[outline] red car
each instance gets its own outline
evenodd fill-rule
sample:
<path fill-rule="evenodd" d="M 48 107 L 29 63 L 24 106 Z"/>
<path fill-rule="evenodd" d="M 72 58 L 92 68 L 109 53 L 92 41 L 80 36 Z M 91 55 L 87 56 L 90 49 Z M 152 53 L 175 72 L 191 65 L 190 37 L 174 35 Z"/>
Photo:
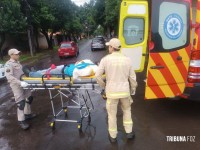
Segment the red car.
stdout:
<path fill-rule="evenodd" d="M 60 58 L 61 58 L 68 56 L 76 56 L 77 57 L 79 53 L 79 49 L 76 43 L 72 41 L 68 41 L 70 42 L 61 42 L 60 46 L 58 50 L 58 54 Z"/>

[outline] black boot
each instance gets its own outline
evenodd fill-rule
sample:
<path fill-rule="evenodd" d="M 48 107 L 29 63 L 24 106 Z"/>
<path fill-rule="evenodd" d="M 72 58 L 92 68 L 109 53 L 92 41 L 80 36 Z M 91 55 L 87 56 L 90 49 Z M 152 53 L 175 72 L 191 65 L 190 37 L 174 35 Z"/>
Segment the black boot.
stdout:
<path fill-rule="evenodd" d="M 36 117 L 38 115 L 34 114 L 25 114 L 25 120 L 30 120 Z"/>
<path fill-rule="evenodd" d="M 112 143 L 116 143 L 117 142 L 117 138 L 113 138 L 109 135 L 108 134 L 109 141 Z"/>
<path fill-rule="evenodd" d="M 133 131 L 130 133 L 126 133 L 126 135 L 127 139 L 131 139 L 135 138 L 135 133 Z"/>
<path fill-rule="evenodd" d="M 29 77 L 30 69 L 26 66 L 25 65 L 22 69 L 25 75 L 25 76 Z"/>
<path fill-rule="evenodd" d="M 30 127 L 29 124 L 28 124 L 24 121 L 18 121 L 21 128 L 25 130 L 26 130 Z"/>

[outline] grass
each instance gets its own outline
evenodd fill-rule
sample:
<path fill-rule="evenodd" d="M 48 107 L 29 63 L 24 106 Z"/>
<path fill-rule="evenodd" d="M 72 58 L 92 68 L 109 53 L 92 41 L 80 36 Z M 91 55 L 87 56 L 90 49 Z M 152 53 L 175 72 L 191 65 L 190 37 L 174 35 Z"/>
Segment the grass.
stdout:
<path fill-rule="evenodd" d="M 59 46 L 53 46 L 53 51 L 56 52 L 58 51 Z"/>

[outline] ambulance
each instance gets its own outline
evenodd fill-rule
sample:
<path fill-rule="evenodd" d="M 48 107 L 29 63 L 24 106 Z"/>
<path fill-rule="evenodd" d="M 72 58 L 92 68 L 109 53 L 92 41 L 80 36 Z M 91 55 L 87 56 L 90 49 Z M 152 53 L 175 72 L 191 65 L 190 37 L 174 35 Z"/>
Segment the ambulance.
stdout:
<path fill-rule="evenodd" d="M 200 98 L 200 25 L 200 0 L 197 0 L 196 4 L 192 8 L 192 0 L 122 0 L 120 8 L 119 33 L 119 38 L 122 45 L 121 52 L 131 58 L 134 69 L 138 72 L 147 71 L 146 77 L 145 100 L 151 99 L 183 97 L 189 99 L 196 99 L 198 94 Z M 194 18 L 192 11 L 196 10 L 196 18 Z M 191 22 L 193 18 L 195 21 Z M 147 65 L 144 65 L 146 61 Z"/>

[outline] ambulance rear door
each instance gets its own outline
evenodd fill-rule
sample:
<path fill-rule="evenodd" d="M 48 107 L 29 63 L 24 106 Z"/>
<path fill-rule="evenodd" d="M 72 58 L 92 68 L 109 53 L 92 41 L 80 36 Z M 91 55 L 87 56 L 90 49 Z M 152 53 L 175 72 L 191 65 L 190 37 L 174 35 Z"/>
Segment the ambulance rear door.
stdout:
<path fill-rule="evenodd" d="M 149 58 L 147 72 L 147 76 L 145 94 L 145 98 L 148 99 L 166 98 L 175 97 L 180 95 L 184 92 L 185 84 L 187 79 L 189 62 L 191 47 L 190 37 L 191 33 L 191 0 L 152 0 L 151 8 L 151 39 L 150 43 L 154 46 L 149 50 Z"/>

